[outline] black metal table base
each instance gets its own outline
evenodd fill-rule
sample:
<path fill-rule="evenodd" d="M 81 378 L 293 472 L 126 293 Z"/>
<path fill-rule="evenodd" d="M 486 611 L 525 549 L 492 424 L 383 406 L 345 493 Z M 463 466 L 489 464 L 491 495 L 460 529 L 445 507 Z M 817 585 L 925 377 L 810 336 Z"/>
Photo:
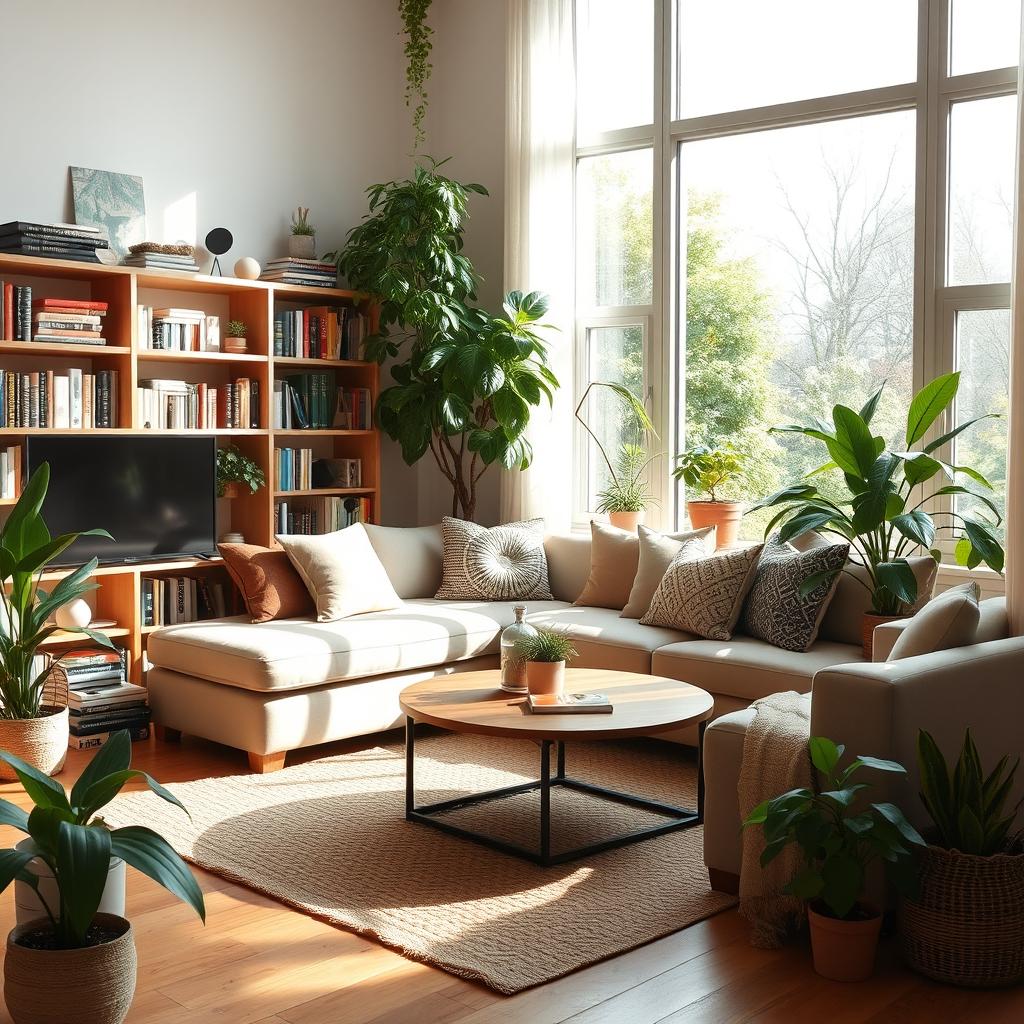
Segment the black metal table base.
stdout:
<path fill-rule="evenodd" d="M 452 835 L 475 842 L 504 853 L 526 859 L 541 866 L 553 866 L 651 838 L 702 824 L 704 815 L 704 792 L 702 758 L 705 722 L 698 724 L 698 778 L 696 810 L 682 808 L 585 782 L 566 776 L 565 745 L 563 741 L 537 740 L 540 747 L 540 779 L 533 781 L 424 805 L 415 805 L 415 721 L 410 717 L 406 717 L 406 819 L 433 827 Z M 556 787 L 570 789 L 647 811 L 665 818 L 662 822 L 594 843 L 552 853 L 551 790 Z M 517 796 L 532 791 L 540 792 L 539 840 L 536 848 L 525 847 L 456 825 L 437 816 L 463 808 Z M 552 747 L 555 751 L 555 770 L 552 774 Z"/>

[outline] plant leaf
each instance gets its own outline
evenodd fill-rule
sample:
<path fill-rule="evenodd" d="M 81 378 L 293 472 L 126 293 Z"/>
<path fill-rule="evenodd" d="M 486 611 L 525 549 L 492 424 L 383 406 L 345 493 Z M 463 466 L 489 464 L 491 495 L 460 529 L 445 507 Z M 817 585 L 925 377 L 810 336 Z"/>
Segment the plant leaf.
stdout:
<path fill-rule="evenodd" d="M 71 810 L 64 788 L 56 781 L 10 753 L 0 750 L 0 759 L 9 764 L 15 771 L 25 791 L 37 806 Z"/>
<path fill-rule="evenodd" d="M 85 794 L 95 785 L 108 776 L 125 771 L 129 768 L 131 760 L 131 739 L 127 730 L 120 730 L 113 735 L 97 750 L 71 790 L 70 801 L 72 807 L 77 808 L 83 804 Z"/>
<path fill-rule="evenodd" d="M 843 748 L 826 737 L 811 737 L 808 743 L 809 754 L 814 767 L 825 776 L 831 776 L 843 752 Z"/>
<path fill-rule="evenodd" d="M 152 879 L 193 908 L 205 923 L 205 905 L 202 891 L 186 864 L 161 836 L 144 826 L 130 826 L 110 832 L 112 852 L 127 863 Z"/>
<path fill-rule="evenodd" d="M 107 879 L 111 855 L 111 833 L 102 827 L 94 827 L 60 822 L 57 839 L 56 864 L 64 909 L 62 920 L 79 946 L 97 911 Z"/>
<path fill-rule="evenodd" d="M 934 422 L 952 401 L 957 392 L 960 379 L 960 372 L 956 371 L 948 374 L 940 375 L 922 388 L 912 400 L 908 413 L 906 433 L 906 443 L 908 447 L 923 437 Z"/>

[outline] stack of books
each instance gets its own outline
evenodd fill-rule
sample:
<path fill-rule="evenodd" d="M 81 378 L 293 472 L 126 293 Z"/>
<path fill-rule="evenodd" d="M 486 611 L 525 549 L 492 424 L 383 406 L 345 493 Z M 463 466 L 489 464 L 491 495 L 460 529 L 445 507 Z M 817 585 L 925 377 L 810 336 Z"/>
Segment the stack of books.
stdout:
<path fill-rule="evenodd" d="M 169 307 L 159 308 L 140 306 L 138 310 L 139 320 L 138 336 L 140 348 L 148 350 L 192 352 L 201 351 L 218 351 L 220 347 L 220 318 L 215 315 L 208 315 L 202 310 Z"/>
<path fill-rule="evenodd" d="M 302 498 L 297 504 L 279 500 L 275 505 L 274 534 L 308 535 L 334 532 L 360 522 L 371 522 L 371 499 L 364 497 L 360 498 L 350 497 L 332 497 Z"/>
<path fill-rule="evenodd" d="M 274 427 L 285 429 L 327 429 L 333 424 L 337 396 L 329 373 L 304 373 L 290 375 L 283 380 L 274 382 Z"/>
<path fill-rule="evenodd" d="M 32 286 L 16 285 L 10 282 L 0 281 L 0 336 L 1 341 L 32 341 Z"/>
<path fill-rule="evenodd" d="M 226 615 L 226 594 L 223 582 L 208 579 L 203 577 L 174 577 L 142 578 L 141 585 L 142 620 L 144 626 L 163 626 L 221 617 Z"/>
<path fill-rule="evenodd" d="M 0 253 L 100 263 L 96 250 L 109 249 L 109 243 L 97 227 L 59 223 L 42 223 L 13 221 L 0 225 Z"/>
<path fill-rule="evenodd" d="M 14 499 L 20 496 L 21 468 L 21 447 L 17 445 L 6 448 L 0 454 L 0 499 Z"/>
<path fill-rule="evenodd" d="M 337 269 L 334 263 L 315 260 L 281 257 L 269 261 L 266 268 L 259 279 L 267 281 L 275 281 L 280 283 L 329 288 L 335 288 L 337 281 Z"/>
<path fill-rule="evenodd" d="M 51 370 L 28 372 L 0 370 L 0 428 L 17 429 L 38 427 L 68 429 L 114 428 L 119 425 L 119 370 L 87 371 L 72 367 L 63 373 Z"/>
<path fill-rule="evenodd" d="M 45 298 L 32 303 L 33 315 L 33 328 L 32 340 L 39 342 L 55 342 L 102 346 L 107 344 L 102 332 L 103 319 L 108 313 L 108 302 L 100 301 L 54 298 Z"/>
<path fill-rule="evenodd" d="M 333 426 L 340 429 L 361 430 L 368 430 L 372 428 L 372 419 L 373 415 L 370 389 L 363 387 L 350 388 L 340 386 L 337 390 L 337 400 Z"/>
<path fill-rule="evenodd" d="M 67 653 L 61 663 L 69 682 L 69 707 L 70 747 L 84 749 L 102 746 L 112 734 L 127 729 L 133 740 L 147 739 L 149 732 L 150 712 L 145 689 L 127 682 L 127 651 L 123 649 L 117 652 L 88 648 Z"/>
<path fill-rule="evenodd" d="M 307 490 L 312 488 L 313 450 L 308 448 L 274 448 L 274 475 L 275 489 L 281 491 Z"/>
<path fill-rule="evenodd" d="M 152 247 L 152 243 L 142 243 L 138 245 L 132 246 L 124 261 L 125 265 L 138 268 L 189 273 L 199 273 L 201 267 L 195 262 L 194 251 L 188 255 L 162 251 L 163 248 L 180 248 L 178 247 Z"/>
<path fill-rule="evenodd" d="M 363 343 L 368 332 L 369 317 L 350 306 L 320 306 L 302 309 L 277 311 L 274 320 L 274 356 L 345 360 L 358 360 L 362 358 Z"/>
<path fill-rule="evenodd" d="M 140 379 L 137 389 L 138 412 L 142 427 L 152 429 L 260 429 L 260 385 L 257 379 L 241 378 L 220 388 L 201 383 L 169 379 Z"/>

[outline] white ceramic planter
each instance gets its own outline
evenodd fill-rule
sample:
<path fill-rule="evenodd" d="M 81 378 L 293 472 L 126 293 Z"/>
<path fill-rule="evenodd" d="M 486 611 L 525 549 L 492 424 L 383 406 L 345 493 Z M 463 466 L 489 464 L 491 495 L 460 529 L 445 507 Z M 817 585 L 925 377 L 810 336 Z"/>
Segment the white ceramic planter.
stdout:
<path fill-rule="evenodd" d="M 105 888 L 97 911 L 124 918 L 126 894 L 126 863 L 118 858 L 111 858 Z M 26 882 L 16 881 L 15 886 L 16 923 L 20 925 L 47 915 L 35 890 Z M 38 858 L 28 864 L 28 870 L 40 879 L 39 888 L 43 898 L 51 908 L 55 907 L 59 898 L 54 878 L 46 864 Z M 17 843 L 15 848 L 22 851 L 36 852 L 34 840 L 27 838 Z"/>

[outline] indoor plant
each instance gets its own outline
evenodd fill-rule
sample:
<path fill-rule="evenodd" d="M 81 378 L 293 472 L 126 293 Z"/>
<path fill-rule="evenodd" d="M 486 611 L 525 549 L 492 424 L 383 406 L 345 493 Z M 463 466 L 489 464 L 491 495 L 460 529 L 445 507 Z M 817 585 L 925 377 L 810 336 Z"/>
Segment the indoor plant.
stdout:
<path fill-rule="evenodd" d="M 291 231 L 289 239 L 289 255 L 293 258 L 310 260 L 315 259 L 315 230 L 308 220 L 309 208 L 299 206 L 292 215 L 291 222 Z"/>
<path fill-rule="evenodd" d="M 540 293 L 508 292 L 499 317 L 474 306 L 477 279 L 471 263 L 461 252 L 468 194 L 487 194 L 482 185 L 463 185 L 438 173 L 439 164 L 429 161 L 416 167 L 412 179 L 375 185 L 368 189 L 370 212 L 349 234 L 345 248 L 330 255 L 351 287 L 374 295 L 381 301 L 378 332 L 366 339 L 366 357 L 379 363 L 391 361 L 392 385 L 382 390 L 375 409 L 378 425 L 400 445 L 404 461 L 411 466 L 429 452 L 452 488 L 452 516 L 468 519 L 475 517 L 478 481 L 491 465 L 526 469 L 534 452 L 525 433 L 533 410 L 551 397 L 559 382 L 548 366 L 548 350 L 537 330 L 548 303 Z"/>
<path fill-rule="evenodd" d="M 127 1014 L 134 991 L 136 961 L 131 924 L 121 917 L 97 914 L 112 856 L 122 859 L 189 904 L 205 920 L 203 893 L 186 865 L 160 835 L 141 825 L 110 830 L 98 813 L 132 779 L 142 780 L 159 796 L 184 810 L 177 798 L 144 772 L 130 769 L 131 743 L 127 731 L 116 732 L 96 753 L 68 795 L 62 786 L 14 756 L 0 750 L 0 758 L 13 769 L 36 808 L 30 814 L 8 801 L 0 801 L 0 821 L 30 835 L 35 845 L 34 851 L 11 849 L 0 851 L 0 892 L 17 879 L 35 887 L 46 915 L 16 928 L 8 936 L 4 967 L 6 1004 L 15 1024 L 60 1024 L 81 1018 L 99 1024 L 119 1024 Z M 36 856 L 44 862 L 56 883 L 47 889 L 26 867 Z"/>
<path fill-rule="evenodd" d="M 611 525 L 635 533 L 638 526 L 644 519 L 647 507 L 653 500 L 645 479 L 648 466 L 657 456 L 648 456 L 645 442 L 649 437 L 656 436 L 653 425 L 640 399 L 626 387 L 614 382 L 592 381 L 587 386 L 575 410 L 575 417 L 595 444 L 608 470 L 609 482 L 598 494 L 597 511 L 608 515 Z M 621 435 L 624 439 L 619 444 L 613 460 L 597 435 L 586 422 L 581 413 L 591 392 L 595 388 L 606 388 L 621 405 L 624 416 Z"/>
<path fill-rule="evenodd" d="M 61 655 L 38 654 L 41 644 L 59 628 L 47 622 L 62 606 L 97 588 L 97 584 L 86 582 L 98 564 L 95 558 L 61 578 L 49 591 L 41 586 L 41 575 L 48 565 L 81 536 L 111 537 L 106 531 L 95 529 L 51 538 L 40 512 L 49 484 L 49 465 L 43 462 L 33 474 L 0 532 L 0 748 L 17 751 L 38 770 L 48 775 L 59 771 L 64 764 L 69 734 L 66 699 L 61 707 L 47 703 L 46 685 L 59 665 Z M 112 643 L 103 633 L 84 627 L 71 627 L 69 631 L 84 634 L 103 646 L 113 649 Z M 0 779 L 12 779 L 16 776 L 4 765 L 0 765 Z"/>
<path fill-rule="evenodd" d="M 807 901 L 814 966 L 817 973 L 837 981 L 863 980 L 872 973 L 882 914 L 861 902 L 867 865 L 881 857 L 891 881 L 903 892 L 914 892 L 915 873 L 911 849 L 925 844 L 897 807 L 890 803 L 871 803 L 863 808 L 859 794 L 870 788 L 868 783 L 853 781 L 865 768 L 905 774 L 905 769 L 898 763 L 860 755 L 844 769 L 837 767 L 845 748 L 822 736 L 809 739 L 810 759 L 820 775 L 821 793 L 808 789 L 795 789 L 758 805 L 749 815 L 743 826 L 763 825 L 766 845 L 759 861 L 765 867 L 790 844 L 798 844 L 805 865 L 790 881 L 785 891 Z"/>
<path fill-rule="evenodd" d="M 247 351 L 247 327 L 244 321 L 238 320 L 230 320 L 227 325 L 224 347 L 226 352 L 243 353 Z"/>
<path fill-rule="evenodd" d="M 1015 823 L 1021 803 L 1009 804 L 1020 757 L 1011 766 L 1009 756 L 1003 756 L 986 778 L 971 733 L 967 730 L 959 759 L 951 771 L 933 736 L 922 729 L 918 735 L 917 754 L 923 802 L 934 825 L 933 842 L 920 852 L 921 884 L 918 896 L 904 898 L 901 905 L 901 931 L 904 956 L 914 969 L 941 982 L 976 987 L 1012 984 L 1024 977 L 1024 849 Z"/>
<path fill-rule="evenodd" d="M 578 656 L 571 638 L 566 631 L 555 629 L 538 629 L 535 634 L 523 637 L 516 644 L 518 654 L 526 663 L 527 686 L 531 694 L 559 694 L 563 692 L 566 662 Z"/>
<path fill-rule="evenodd" d="M 239 497 L 241 493 L 240 485 L 245 484 L 253 495 L 265 485 L 266 481 L 264 472 L 256 462 L 242 453 L 236 445 L 228 445 L 217 450 L 217 496 L 231 499 Z"/>
<path fill-rule="evenodd" d="M 743 477 L 746 459 L 745 454 L 727 442 L 720 447 L 697 446 L 688 449 L 675 458 L 679 464 L 673 471 L 673 476 L 684 481 L 687 487 L 695 493 L 707 495 L 705 500 L 687 497 L 687 508 L 692 526 L 696 529 L 715 527 L 717 548 L 728 548 L 736 543 L 743 510 L 742 502 L 725 497 Z"/>
<path fill-rule="evenodd" d="M 825 445 L 829 460 L 812 474 L 839 471 L 847 496 L 835 500 L 806 479 L 768 496 L 747 511 L 779 506 L 764 534 L 778 528 L 781 540 L 790 541 L 812 531 L 837 535 L 850 544 L 851 558 L 866 571 L 866 579 L 851 573 L 871 594 L 872 610 L 864 625 L 865 649 L 868 653 L 873 627 L 882 619 L 902 616 L 918 600 L 918 584 L 906 556 L 919 548 L 930 552 L 938 562 L 942 554 L 933 546 L 940 531 L 957 538 L 955 553 L 958 563 L 973 568 L 982 563 L 1001 573 L 1005 555 L 994 531 L 1001 519 L 995 504 L 987 495 L 956 481 L 964 477 L 989 490 L 992 485 L 972 467 L 947 463 L 937 455 L 945 445 L 978 420 L 964 422 L 926 444 L 920 444 L 931 427 L 955 399 L 961 375 L 957 372 L 937 377 L 914 396 L 909 408 L 905 432 L 906 451 L 888 451 L 883 437 L 872 435 L 870 424 L 883 390 L 879 388 L 859 412 L 839 404 L 833 408 L 833 424 L 787 425 L 772 429 L 803 434 Z M 953 509 L 926 511 L 936 497 L 970 495 L 993 514 L 992 523 L 976 515 L 962 515 Z M 949 481 L 928 494 L 922 494 L 922 484 L 943 473 Z M 821 573 L 803 582 L 806 593 L 823 583 Z"/>

